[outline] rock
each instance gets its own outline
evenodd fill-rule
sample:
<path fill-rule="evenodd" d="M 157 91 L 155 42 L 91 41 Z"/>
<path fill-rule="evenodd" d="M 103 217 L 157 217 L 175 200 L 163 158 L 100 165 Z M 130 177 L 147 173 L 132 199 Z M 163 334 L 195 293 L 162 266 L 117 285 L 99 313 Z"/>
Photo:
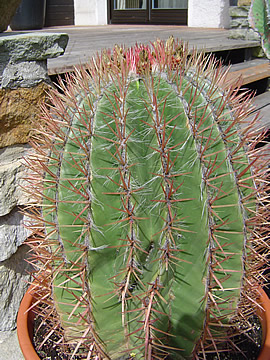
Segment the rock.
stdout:
<path fill-rule="evenodd" d="M 18 206 L 22 206 L 33 202 L 33 199 L 23 190 L 23 186 L 27 185 L 25 178 L 27 178 L 29 172 L 27 171 L 24 165 L 22 157 L 28 154 L 30 150 L 28 145 L 19 145 L 17 146 L 10 146 L 0 150 L 0 262 L 8 259 L 16 252 L 18 248 L 30 234 L 30 233 L 23 225 L 25 218 Z"/>
<path fill-rule="evenodd" d="M 21 244 L 31 234 L 23 225 L 27 219 L 21 212 L 19 207 L 34 201 L 33 196 L 29 198 L 22 190 L 21 185 L 25 184 L 28 175 L 22 163 L 22 158 L 29 149 L 28 145 L 18 145 L 28 143 L 30 134 L 35 127 L 40 115 L 40 104 L 44 102 L 48 88 L 47 59 L 63 54 L 69 37 L 65 34 L 27 33 L 15 34 L 6 32 L 0 36 L 0 332 L 10 331 L 16 327 L 16 318 L 20 302 L 28 286 L 29 274 L 31 267 L 24 259 L 28 257 L 29 247 Z M 0 0 L 0 18 L 1 16 L 1 3 L 8 0 Z"/>
<path fill-rule="evenodd" d="M 247 18 L 233 18 L 233 20 L 231 20 L 230 24 L 231 28 L 248 28 L 249 26 L 249 22 Z"/>
<path fill-rule="evenodd" d="M 47 71 L 47 66 L 46 59 L 42 61 L 24 61 L 16 63 L 8 63 L 4 69 L 0 78 L 0 87 L 5 88 L 28 87 L 32 87 L 43 81 L 50 83 L 50 80 Z"/>
<path fill-rule="evenodd" d="M 259 36 L 254 30 L 250 28 L 248 16 L 249 16 L 250 1 L 248 0 L 238 0 L 238 6 L 231 6 L 229 11 L 231 19 L 230 24 L 231 29 L 229 33 L 229 38 L 234 39 L 238 39 L 254 41 L 258 41 L 260 40 Z"/>
<path fill-rule="evenodd" d="M 16 252 L 18 248 L 30 234 L 30 233 L 23 225 L 25 218 L 18 206 L 22 206 L 28 204 L 33 201 L 29 195 L 23 190 L 22 186 L 28 185 L 25 180 L 27 176 L 26 168 L 23 163 L 22 157 L 26 155 L 29 150 L 29 146 L 19 145 L 21 146 L 12 146 L 0 150 L 0 261 L 4 261 L 12 256 Z"/>
<path fill-rule="evenodd" d="M 30 231 L 25 228 L 23 224 L 24 224 L 26 220 L 25 215 L 22 214 L 20 209 L 16 208 L 11 212 L 7 215 L 0 218 L 0 262 L 9 259 L 17 251 L 18 247 L 22 245 L 25 240 L 30 236 Z"/>
<path fill-rule="evenodd" d="M 247 40 L 256 41 L 260 41 L 260 37 L 259 33 L 255 32 L 254 30 L 249 28 L 247 32 L 246 37 L 245 39 Z"/>
<path fill-rule="evenodd" d="M 34 129 L 40 113 L 40 104 L 44 102 L 48 87 L 47 58 L 55 57 L 63 54 L 67 44 L 68 36 L 64 34 L 55 34 L 35 33 L 15 35 L 6 32 L 0 38 L 0 332 L 9 332 L 15 328 L 18 309 L 22 298 L 27 288 L 30 277 L 29 273 L 31 266 L 25 260 L 29 255 L 29 247 L 23 244 L 24 240 L 30 236 L 30 232 L 23 225 L 27 219 L 22 213 L 19 207 L 34 201 L 20 187 L 25 185 L 25 179 L 28 175 L 22 162 L 22 158 L 30 148 L 26 145 L 16 145 L 27 143 L 32 130 Z M 0 19 L 2 15 L 1 10 L 2 0 L 0 0 Z"/>
<path fill-rule="evenodd" d="M 25 205 L 30 203 L 31 199 L 22 188 L 23 186 L 28 185 L 24 179 L 27 175 L 26 169 L 23 163 L 22 157 L 26 155 L 29 148 L 29 145 L 19 145 L 3 148 L 5 149 L 0 149 L 0 216 L 4 216 L 11 212 L 15 206 Z"/>
<path fill-rule="evenodd" d="M 22 298 L 28 286 L 28 283 L 30 279 L 29 271 L 31 271 L 31 266 L 24 260 L 28 257 L 29 247 L 26 245 L 22 245 L 14 255 L 6 261 L 0 262 L 0 331 L 8 331 L 13 330 L 16 326 L 16 321 L 18 309 Z"/>
<path fill-rule="evenodd" d="M 23 61 L 39 61 L 60 56 L 64 53 L 68 40 L 68 35 L 61 33 L 47 33 L 43 32 L 39 33 L 32 32 L 34 33 L 22 33 L 14 35 L 10 35 L 10 33 L 6 33 L 1 35 L 0 40 L 0 63 Z"/>
<path fill-rule="evenodd" d="M 238 0 L 238 6 L 250 6 L 251 2 L 251 0 Z"/>
<path fill-rule="evenodd" d="M 0 148 L 11 145 L 27 143 L 32 130 L 35 128 L 35 124 L 38 120 L 38 116 L 40 112 L 40 105 L 45 99 L 46 94 L 45 92 L 49 85 L 43 82 L 31 88 L 4 89 L 0 89 Z"/>
<path fill-rule="evenodd" d="M 19 5 L 21 1 L 22 0 L 0 0 L 0 32 L 5 31 L 11 20 L 16 11 L 16 10 Z"/>
<path fill-rule="evenodd" d="M 35 86 L 42 81 L 50 81 L 47 72 L 47 59 L 50 58 L 56 57 L 63 54 L 68 40 L 68 34 L 57 33 L 22 33 L 15 35 L 10 35 L 10 33 L 5 33 L 0 38 L 0 87 L 4 88 L 27 87 Z"/>
<path fill-rule="evenodd" d="M 241 6 L 235 7 L 233 6 L 229 8 L 229 13 L 231 17 L 248 17 L 249 9 L 249 7 L 247 6 L 243 6 L 239 7 Z"/>
<path fill-rule="evenodd" d="M 259 34 L 258 34 L 251 29 L 245 28 L 240 28 L 236 29 L 233 29 L 229 31 L 229 38 L 234 39 L 239 39 L 255 41 L 260 41 Z"/>

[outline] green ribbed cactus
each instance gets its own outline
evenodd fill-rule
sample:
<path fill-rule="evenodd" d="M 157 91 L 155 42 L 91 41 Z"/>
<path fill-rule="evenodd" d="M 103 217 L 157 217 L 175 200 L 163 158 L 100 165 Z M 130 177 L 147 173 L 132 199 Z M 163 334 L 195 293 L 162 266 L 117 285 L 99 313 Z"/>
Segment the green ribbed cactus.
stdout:
<path fill-rule="evenodd" d="M 249 14 L 249 21 L 250 25 L 254 30 L 260 34 L 261 40 L 262 48 L 267 58 L 270 59 L 270 0 L 252 0 L 250 9 Z"/>
<path fill-rule="evenodd" d="M 86 68 L 78 69 L 60 84 L 61 91 L 52 90 L 50 94 L 50 106 L 44 109 L 43 121 L 34 144 L 37 154 L 31 161 L 31 167 L 38 174 L 29 180 L 42 210 L 33 210 L 33 239 L 31 243 L 43 277 L 40 297 L 47 305 L 45 313 L 53 316 L 53 331 L 62 331 L 64 341 L 72 344 L 74 354 L 85 354 L 85 359 L 164 359 L 203 358 L 208 351 L 219 351 L 224 341 L 229 341 L 241 323 L 254 312 L 259 286 L 263 280 L 263 265 L 267 260 L 265 234 L 267 213 L 265 191 L 268 186 L 266 162 L 261 149 L 255 150 L 254 146 L 259 140 L 246 119 L 252 110 L 247 94 L 238 95 L 234 85 L 225 82 L 226 71 L 210 57 L 188 51 L 186 44 L 169 39 L 166 43 L 159 40 L 151 46 L 138 45 L 131 49 L 114 48 L 112 52 L 106 51 L 92 60 Z M 50 301 L 46 286 L 52 292 Z"/>

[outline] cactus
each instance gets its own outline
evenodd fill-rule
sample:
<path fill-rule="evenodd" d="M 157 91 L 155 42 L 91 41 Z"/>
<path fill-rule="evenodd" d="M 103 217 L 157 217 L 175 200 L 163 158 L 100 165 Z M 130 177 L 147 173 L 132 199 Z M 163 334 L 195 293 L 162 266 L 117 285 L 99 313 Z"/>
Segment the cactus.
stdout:
<path fill-rule="evenodd" d="M 262 48 L 267 58 L 270 59 L 270 0 L 252 0 L 250 9 L 249 14 L 249 21 L 250 25 L 254 30 L 260 34 L 261 40 Z"/>
<path fill-rule="evenodd" d="M 210 56 L 188 50 L 187 45 L 172 38 L 165 42 L 159 40 L 150 46 L 141 44 L 127 50 L 117 46 L 111 51 L 106 51 L 92 59 L 88 66 L 80 69 L 60 81 L 60 89 L 52 89 L 50 93 L 50 105 L 44 108 L 40 127 L 33 142 L 35 154 L 28 162 L 33 172 L 29 182 L 41 210 L 34 204 L 30 209 L 33 234 L 29 242 L 34 251 L 33 263 L 42 275 L 36 296 L 45 304 L 42 308 L 43 316 L 52 324 L 48 331 L 61 333 L 63 344 L 69 343 L 73 352 L 87 359 L 165 359 L 204 358 L 208 351 L 221 351 L 224 341 L 233 343 L 230 338 L 243 328 L 242 324 L 256 309 L 259 285 L 264 282 L 263 267 L 267 261 L 268 248 L 266 234 L 269 220 L 266 192 L 268 186 L 267 163 L 262 150 L 254 147 L 261 139 L 247 120 L 253 109 L 250 103 L 250 93 L 238 93 L 238 84 L 225 82 L 227 71 Z"/>

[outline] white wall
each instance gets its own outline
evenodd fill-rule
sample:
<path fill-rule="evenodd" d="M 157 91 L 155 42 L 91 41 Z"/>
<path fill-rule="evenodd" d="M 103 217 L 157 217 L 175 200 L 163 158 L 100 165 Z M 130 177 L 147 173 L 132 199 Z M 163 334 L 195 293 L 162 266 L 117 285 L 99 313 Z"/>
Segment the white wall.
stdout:
<path fill-rule="evenodd" d="M 189 0 L 188 19 L 188 26 L 193 27 L 198 27 L 221 28 L 229 28 L 230 19 L 229 18 L 229 0 Z"/>
<path fill-rule="evenodd" d="M 74 9 L 75 21 L 75 25 L 102 25 L 107 24 L 107 1 L 105 0 L 74 0 Z"/>
<path fill-rule="evenodd" d="M 193 27 L 225 28 L 229 28 L 230 19 L 229 18 L 229 0 L 188 0 L 188 26 Z M 75 25 L 102 25 L 107 24 L 107 0 L 74 0 L 75 20 Z"/>

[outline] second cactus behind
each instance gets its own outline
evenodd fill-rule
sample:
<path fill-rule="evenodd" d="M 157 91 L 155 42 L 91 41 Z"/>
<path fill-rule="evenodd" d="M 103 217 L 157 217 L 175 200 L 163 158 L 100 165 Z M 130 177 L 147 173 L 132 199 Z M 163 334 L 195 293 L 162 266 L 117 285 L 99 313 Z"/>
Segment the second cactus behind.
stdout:
<path fill-rule="evenodd" d="M 254 30 L 260 34 L 262 48 L 267 58 L 270 59 L 270 0 L 252 0 L 249 13 L 249 21 L 250 25 Z"/>

